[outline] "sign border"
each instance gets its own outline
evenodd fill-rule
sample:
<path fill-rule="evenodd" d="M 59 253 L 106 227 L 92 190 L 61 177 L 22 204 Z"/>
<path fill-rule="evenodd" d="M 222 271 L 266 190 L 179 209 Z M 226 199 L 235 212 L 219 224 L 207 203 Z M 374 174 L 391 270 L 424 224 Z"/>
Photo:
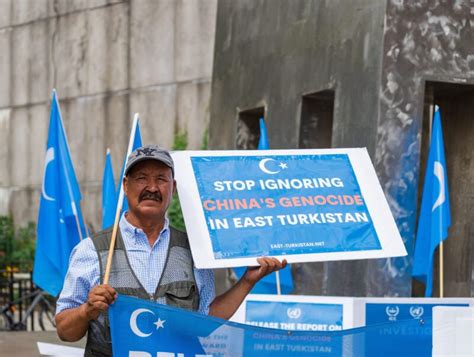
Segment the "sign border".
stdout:
<path fill-rule="evenodd" d="M 397 257 L 407 255 L 405 247 L 377 177 L 366 148 L 349 148 L 344 149 L 303 149 L 281 150 L 251 150 L 239 151 L 235 150 L 215 151 L 178 151 L 171 153 L 175 163 L 177 187 L 194 261 L 196 267 L 204 269 L 215 268 L 225 268 L 243 266 L 258 266 L 257 257 L 215 259 L 213 252 L 210 235 L 206 223 L 204 211 L 200 200 L 195 199 L 200 197 L 197 183 L 192 166 L 191 157 L 220 156 L 257 156 L 261 157 L 270 156 L 296 155 L 300 156 L 309 155 L 346 154 L 351 164 L 379 240 L 381 249 L 346 252 L 312 253 L 307 254 L 279 255 L 273 256 L 280 260 L 285 259 L 290 263 L 321 261 L 330 261 Z"/>
<path fill-rule="evenodd" d="M 269 302 L 301 303 L 321 305 L 342 305 L 342 329 L 344 330 L 349 329 L 354 327 L 354 297 L 348 297 L 319 296 L 297 295 L 281 295 L 259 294 L 249 294 L 245 299 L 236 312 L 229 320 L 232 321 L 245 324 L 246 309 L 248 301 Z"/>

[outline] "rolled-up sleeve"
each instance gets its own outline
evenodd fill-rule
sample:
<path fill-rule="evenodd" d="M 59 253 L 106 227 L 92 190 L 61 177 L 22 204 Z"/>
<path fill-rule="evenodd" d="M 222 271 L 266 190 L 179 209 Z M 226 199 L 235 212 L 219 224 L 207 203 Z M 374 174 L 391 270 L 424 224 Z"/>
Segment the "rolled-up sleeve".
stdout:
<path fill-rule="evenodd" d="M 90 290 L 100 282 L 100 271 L 98 257 L 96 250 L 91 239 L 87 238 L 78 244 L 73 250 L 70 257 L 68 270 L 61 293 L 57 301 L 56 314 L 68 309 L 75 308 L 86 302 Z"/>
<path fill-rule="evenodd" d="M 208 269 L 196 269 L 195 267 L 194 271 L 196 282 L 199 292 L 200 297 L 199 312 L 207 315 L 209 312 L 209 307 L 215 297 L 214 274 L 212 270 Z"/>

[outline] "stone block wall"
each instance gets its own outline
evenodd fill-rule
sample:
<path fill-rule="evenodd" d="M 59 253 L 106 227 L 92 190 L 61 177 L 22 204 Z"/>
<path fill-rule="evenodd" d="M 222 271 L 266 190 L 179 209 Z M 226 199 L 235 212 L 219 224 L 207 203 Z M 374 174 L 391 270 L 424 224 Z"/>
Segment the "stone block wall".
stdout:
<path fill-rule="evenodd" d="M 210 146 L 214 149 L 246 148 L 241 142 L 258 142 L 241 123 L 241 113 L 263 108 L 271 149 L 318 147 L 322 137 L 334 147 L 367 147 L 409 255 L 402 258 L 335 262 L 293 265 L 297 294 L 365 296 L 410 296 L 412 292 L 412 261 L 418 209 L 421 166 L 428 149 L 422 147 L 422 138 L 427 143 L 430 128 L 424 128 L 424 117 L 430 118 L 425 108 L 437 103 L 447 103 L 442 109 L 449 177 L 452 196 L 452 225 L 446 247 L 446 296 L 466 296 L 474 293 L 474 269 L 472 209 L 474 203 L 472 185 L 474 153 L 472 149 L 472 106 L 474 95 L 474 0 L 443 1 L 437 0 L 413 1 L 383 0 L 220 0 L 217 13 L 215 53 L 211 105 Z M 306 97 L 334 93 L 332 128 L 326 132 L 304 122 L 303 104 Z M 434 90 L 433 100 L 429 101 L 429 88 Z M 308 130 L 301 141 L 302 128 Z"/>
<path fill-rule="evenodd" d="M 83 195 L 82 207 L 86 221 L 94 231 L 101 226 L 101 185 L 106 149 L 111 148 L 114 171 L 117 180 L 126 150 L 134 111 L 140 113 L 143 143 L 153 143 L 172 148 L 174 134 L 187 132 L 189 148 L 200 148 L 208 123 L 217 0 L 0 0 L 0 158 L 0 215 L 12 214 L 17 225 L 36 220 L 39 202 L 49 118 L 49 110 L 52 87 L 57 89 L 64 123 L 76 172 Z"/>

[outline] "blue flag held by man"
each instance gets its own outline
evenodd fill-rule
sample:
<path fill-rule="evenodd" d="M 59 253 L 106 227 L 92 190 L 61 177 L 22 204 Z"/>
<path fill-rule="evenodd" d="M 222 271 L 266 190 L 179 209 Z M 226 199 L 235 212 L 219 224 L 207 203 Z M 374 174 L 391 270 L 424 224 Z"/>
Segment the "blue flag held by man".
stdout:
<path fill-rule="evenodd" d="M 52 295 L 57 296 L 61 290 L 68 266 L 69 255 L 76 244 L 87 235 L 80 207 L 81 196 L 78 183 L 75 174 L 70 154 L 66 135 L 63 125 L 56 92 L 53 91 L 47 147 L 44 166 L 44 174 L 41 195 L 38 221 L 36 250 L 33 279 L 35 284 Z"/>
<path fill-rule="evenodd" d="M 448 184 L 444 146 L 441 123 L 440 111 L 438 107 L 435 112 L 433 121 L 430 148 L 424 184 L 420 215 L 419 219 L 413 266 L 413 276 L 426 284 L 425 296 L 431 297 L 432 293 L 432 285 L 433 279 L 432 274 L 434 253 L 439 244 L 448 237 L 448 230 L 451 224 Z"/>
<path fill-rule="evenodd" d="M 109 309 L 111 334 L 114 357 L 191 357 L 238 356 L 253 357 L 296 356 L 379 356 L 380 352 L 392 355 L 406 355 L 421 356 L 427 350 L 431 349 L 431 334 L 421 327 L 419 320 L 413 319 L 372 325 L 360 328 L 338 331 L 290 331 L 279 329 L 271 329 L 235 323 L 156 303 L 127 296 L 120 295 Z M 403 331 L 403 333 L 386 333 L 393 330 Z M 425 323 L 431 324 L 431 318 L 426 318 Z"/>

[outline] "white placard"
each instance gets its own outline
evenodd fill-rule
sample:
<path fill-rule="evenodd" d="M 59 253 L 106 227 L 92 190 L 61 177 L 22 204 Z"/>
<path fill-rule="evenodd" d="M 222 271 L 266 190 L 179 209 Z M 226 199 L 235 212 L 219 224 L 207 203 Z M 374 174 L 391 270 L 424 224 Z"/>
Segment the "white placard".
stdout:
<path fill-rule="evenodd" d="M 412 319 L 432 318 L 432 309 L 436 306 L 456 306 L 454 305 L 474 306 L 474 298 L 411 298 L 407 297 L 401 298 L 394 298 L 388 297 L 386 298 L 355 298 L 355 315 L 354 326 L 357 327 L 375 324 L 402 321 Z"/>
<path fill-rule="evenodd" d="M 335 331 L 354 327 L 354 298 L 346 297 L 286 295 L 249 294 L 239 308 L 230 320 L 240 323 L 249 323 L 257 326 L 275 328 L 294 330 L 319 331 Z M 259 310 L 258 324 L 256 317 L 252 317 L 252 313 L 249 309 Z M 264 320 L 269 323 L 267 325 L 263 324 Z"/>
<path fill-rule="evenodd" d="M 407 253 L 367 152 L 365 148 L 352 149 L 228 151 L 185 151 L 173 153 L 178 191 L 195 264 L 199 268 L 216 268 L 257 265 L 256 259 L 261 256 L 273 256 L 291 263 L 301 262 L 358 259 L 403 256 Z"/>

